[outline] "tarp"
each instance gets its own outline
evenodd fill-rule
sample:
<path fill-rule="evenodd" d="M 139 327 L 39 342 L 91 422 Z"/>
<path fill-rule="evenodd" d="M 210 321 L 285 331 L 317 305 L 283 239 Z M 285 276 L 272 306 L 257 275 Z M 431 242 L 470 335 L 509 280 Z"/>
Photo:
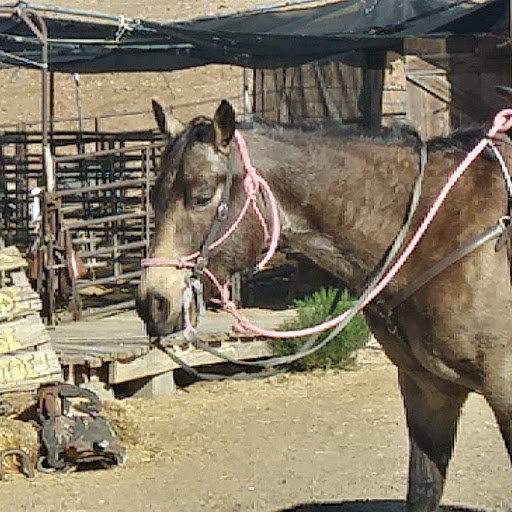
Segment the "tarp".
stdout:
<path fill-rule="evenodd" d="M 35 9 L 47 24 L 49 37 L 49 69 L 53 71 L 91 73 L 111 72 L 168 71 L 216 63 L 238 65 L 253 68 L 267 68 L 290 67 L 320 60 L 350 58 L 351 52 L 362 50 L 400 50 L 405 37 L 440 36 L 508 32 L 509 0 L 346 0 L 319 7 L 289 9 L 265 8 L 224 16 L 165 23 L 146 20 L 127 20 L 121 17 L 109 16 L 99 20 L 93 16 L 66 16 L 65 12 L 58 15 L 28 3 L 19 4 L 26 9 Z M 16 16 L 2 15 L 0 19 L 0 65 L 36 67 L 41 61 L 40 43 L 24 22 Z"/>

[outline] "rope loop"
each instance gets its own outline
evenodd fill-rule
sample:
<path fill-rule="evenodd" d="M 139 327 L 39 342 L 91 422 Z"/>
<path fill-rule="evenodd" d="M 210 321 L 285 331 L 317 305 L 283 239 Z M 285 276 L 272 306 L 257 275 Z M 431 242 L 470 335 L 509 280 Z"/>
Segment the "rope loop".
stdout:
<path fill-rule="evenodd" d="M 504 109 L 497 113 L 493 121 L 491 128 L 488 133 L 488 137 L 493 137 L 496 133 L 501 132 L 506 132 L 512 129 L 512 109 Z"/>
<path fill-rule="evenodd" d="M 255 201 L 257 194 L 259 190 L 259 182 L 256 174 L 254 170 L 247 169 L 244 177 L 243 184 L 245 194 L 248 199 L 249 197 L 251 201 Z"/>

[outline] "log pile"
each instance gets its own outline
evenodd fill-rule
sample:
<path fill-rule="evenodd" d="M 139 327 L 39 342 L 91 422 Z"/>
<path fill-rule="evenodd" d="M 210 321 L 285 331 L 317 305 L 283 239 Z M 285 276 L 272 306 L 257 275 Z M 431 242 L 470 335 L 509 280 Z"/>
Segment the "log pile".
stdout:
<path fill-rule="evenodd" d="M 26 272 L 27 262 L 21 255 L 16 247 L 11 246 L 0 250 L 0 393 L 35 389 L 42 383 L 61 381 L 61 369 L 59 361 L 50 341 L 50 336 L 40 317 L 42 306 L 40 297 L 33 291 L 28 280 Z"/>

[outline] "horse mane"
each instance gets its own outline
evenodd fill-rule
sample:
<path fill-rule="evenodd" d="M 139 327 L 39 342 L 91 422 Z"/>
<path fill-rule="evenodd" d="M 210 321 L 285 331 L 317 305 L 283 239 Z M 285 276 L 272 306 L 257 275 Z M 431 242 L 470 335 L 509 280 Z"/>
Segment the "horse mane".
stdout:
<path fill-rule="evenodd" d="M 403 144 L 418 147 L 424 142 L 427 146 L 428 151 L 456 152 L 462 154 L 468 153 L 486 134 L 486 128 L 482 126 L 474 126 L 456 129 L 449 136 L 439 136 L 423 142 L 420 134 L 413 126 L 400 123 L 388 127 L 366 128 L 359 125 L 347 125 L 334 120 L 300 120 L 294 124 L 288 123 L 276 122 L 256 117 L 253 121 L 240 123 L 239 128 L 260 131 L 267 133 L 271 130 L 277 135 L 286 133 L 314 133 L 320 135 L 328 135 L 337 136 L 348 141 L 369 140 L 386 144 Z M 487 146 L 482 153 L 483 157 L 489 160 L 495 161 L 496 157 L 493 151 Z"/>
<path fill-rule="evenodd" d="M 344 124 L 339 121 L 333 120 L 315 120 L 301 119 L 293 123 L 276 122 L 261 118 L 254 118 L 254 121 L 238 123 L 237 128 L 265 133 L 273 132 L 273 136 L 302 133 L 315 134 L 320 136 L 325 135 L 335 136 L 347 141 L 368 140 L 380 141 L 386 144 L 405 144 L 413 146 L 417 146 L 421 141 L 419 134 L 413 127 L 405 124 L 395 125 L 388 127 L 368 128 L 352 124 Z"/>
<path fill-rule="evenodd" d="M 446 137 L 436 137 L 427 142 L 429 151 L 439 151 L 454 152 L 465 154 L 469 152 L 482 138 L 486 136 L 486 130 L 484 126 L 474 126 L 470 127 L 457 129 L 450 135 Z M 487 145 L 481 154 L 481 155 L 488 160 L 495 161 L 496 159 L 495 153 Z"/>
<path fill-rule="evenodd" d="M 237 128 L 244 130 L 259 132 L 278 138 L 288 137 L 298 133 L 305 133 L 334 136 L 349 142 L 354 141 L 369 140 L 386 144 L 400 144 L 418 148 L 423 142 L 419 134 L 411 125 L 403 124 L 369 129 L 358 125 L 348 125 L 332 120 L 302 120 L 292 123 L 276 122 L 261 118 L 255 118 L 251 121 L 237 123 Z M 212 122 L 211 118 L 204 116 L 198 116 L 191 121 L 182 133 L 169 141 L 162 154 L 162 161 L 179 161 L 186 147 L 195 142 L 211 142 L 213 138 Z M 448 136 L 434 138 L 426 142 L 428 151 L 456 152 L 462 154 L 469 152 L 480 139 L 485 136 L 485 128 L 480 126 L 458 129 Z M 174 181 L 177 171 L 176 167 L 172 176 L 167 172 L 158 174 L 155 186 L 156 191 L 168 180 Z M 486 147 L 482 153 L 483 157 L 489 160 L 496 160 L 496 156 L 490 148 Z"/>

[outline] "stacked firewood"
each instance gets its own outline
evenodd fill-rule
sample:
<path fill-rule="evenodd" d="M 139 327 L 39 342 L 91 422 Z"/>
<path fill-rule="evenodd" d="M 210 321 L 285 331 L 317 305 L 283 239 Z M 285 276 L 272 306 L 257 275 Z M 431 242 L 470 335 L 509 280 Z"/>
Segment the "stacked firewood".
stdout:
<path fill-rule="evenodd" d="M 0 250 L 0 393 L 35 389 L 42 383 L 61 381 L 61 369 L 59 361 L 51 344 L 49 334 L 40 317 L 42 305 L 39 295 L 34 292 L 28 280 L 26 271 L 27 263 L 16 247 L 11 246 Z"/>

